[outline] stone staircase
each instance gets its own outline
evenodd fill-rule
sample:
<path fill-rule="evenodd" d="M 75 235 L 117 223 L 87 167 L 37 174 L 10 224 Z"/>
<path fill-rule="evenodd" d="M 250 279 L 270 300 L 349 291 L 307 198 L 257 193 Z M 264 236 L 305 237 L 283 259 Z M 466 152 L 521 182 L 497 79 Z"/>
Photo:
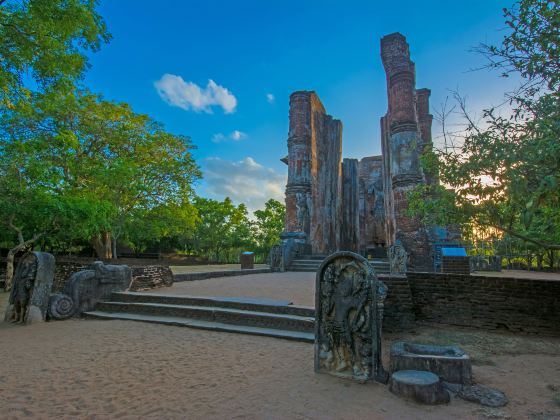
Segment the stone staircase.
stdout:
<path fill-rule="evenodd" d="M 389 274 L 390 272 L 390 267 L 388 259 L 370 259 L 369 261 L 370 263 L 374 268 L 376 274 Z"/>
<path fill-rule="evenodd" d="M 287 301 L 278 301 L 266 299 L 182 296 L 130 292 L 117 292 L 112 294 L 110 301 L 98 303 L 95 310 L 84 314 L 89 317 L 101 319 L 115 319 L 139 321 L 219 331 L 274 337 L 306 342 L 314 342 L 314 308 L 293 306 Z"/>
<path fill-rule="evenodd" d="M 317 272 L 322 262 L 327 256 L 325 255 L 303 255 L 305 256 L 300 256 L 292 261 L 288 271 L 303 272 Z M 370 259 L 369 261 L 373 266 L 375 270 L 376 274 L 390 274 L 390 268 L 388 259 L 384 258 L 377 258 L 375 259 Z"/>
<path fill-rule="evenodd" d="M 302 255 L 304 256 L 299 256 L 291 262 L 290 266 L 288 271 L 305 272 L 316 272 L 319 268 L 322 262 L 327 256 L 325 255 Z"/>

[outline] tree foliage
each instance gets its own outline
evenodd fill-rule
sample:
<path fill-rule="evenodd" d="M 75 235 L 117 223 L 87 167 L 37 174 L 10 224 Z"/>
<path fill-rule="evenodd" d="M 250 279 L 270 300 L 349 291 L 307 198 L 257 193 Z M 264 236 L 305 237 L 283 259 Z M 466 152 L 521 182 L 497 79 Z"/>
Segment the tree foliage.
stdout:
<path fill-rule="evenodd" d="M 439 224 L 458 224 L 464 226 L 490 226 L 543 249 L 560 249 L 560 82 L 560 5 L 555 1 L 539 0 L 535 1 L 521 0 L 504 13 L 509 30 L 500 46 L 483 46 L 479 49 L 491 59 L 489 67 L 500 68 L 506 76 L 514 72 L 521 76 L 523 83 L 517 91 L 506 95 L 510 109 L 489 108 L 484 110 L 482 121 L 477 121 L 468 113 L 465 101 L 456 94 L 456 108 L 465 123 L 460 135 L 444 132 L 447 145 L 456 144 L 456 148 L 445 148 L 424 156 L 424 167 L 439 174 L 442 185 L 421 187 L 411 193 L 411 210 L 422 215 L 427 222 Z M 444 120 L 450 116 L 445 110 L 441 115 Z"/>
<path fill-rule="evenodd" d="M 102 43 L 109 41 L 110 37 L 103 19 L 96 11 L 97 1 L 93 0 L 0 0 L 0 107 L 10 107 L 15 103 L 25 99 L 31 92 L 40 92 L 71 91 L 89 64 L 85 52 L 98 50 Z"/>

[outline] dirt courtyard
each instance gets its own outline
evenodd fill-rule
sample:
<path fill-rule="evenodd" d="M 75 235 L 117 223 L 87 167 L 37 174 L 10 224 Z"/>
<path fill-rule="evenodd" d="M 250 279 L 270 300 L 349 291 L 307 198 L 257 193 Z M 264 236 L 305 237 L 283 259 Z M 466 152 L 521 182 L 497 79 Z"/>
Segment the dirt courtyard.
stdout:
<path fill-rule="evenodd" d="M 362 385 L 313 372 L 313 345 L 263 337 L 205 331 L 127 321 L 102 321 L 85 319 L 45 323 L 23 327 L 0 322 L 0 356 L 3 360 L 0 372 L 0 418 L 158 418 L 221 419 L 244 418 L 269 419 L 485 419 L 560 419 L 560 339 L 484 332 L 476 330 L 423 326 L 405 334 L 384 335 L 384 364 L 388 367 L 386 351 L 392 341 L 404 339 L 423 343 L 458 344 L 472 356 L 475 381 L 503 390 L 511 401 L 505 408 L 491 409 L 454 398 L 449 405 L 431 407 L 421 406 L 402 400 L 391 394 L 385 386 L 373 383 Z M 245 296 L 284 299 L 290 296 L 296 304 L 313 305 L 313 273 L 251 275 L 180 283 L 157 292 L 169 294 L 194 294 L 210 296 Z M 0 310 L 2 314 L 7 295 L 0 293 Z"/>

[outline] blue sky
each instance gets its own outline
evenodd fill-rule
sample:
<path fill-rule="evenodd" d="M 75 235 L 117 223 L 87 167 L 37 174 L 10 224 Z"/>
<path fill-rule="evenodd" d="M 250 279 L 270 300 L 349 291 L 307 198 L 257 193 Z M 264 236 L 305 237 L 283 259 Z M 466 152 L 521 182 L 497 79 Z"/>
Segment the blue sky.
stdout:
<path fill-rule="evenodd" d="M 511 88 L 513 81 L 500 79 L 496 73 L 472 70 L 485 61 L 470 50 L 481 42 L 499 43 L 505 33 L 501 8 L 510 6 L 512 2 L 484 0 L 454 1 L 305 1 L 257 1 L 101 0 L 100 12 L 105 18 L 114 39 L 91 57 L 92 66 L 86 78 L 87 85 L 107 98 L 130 103 L 137 112 L 144 113 L 163 123 L 169 131 L 190 136 L 198 148 L 194 154 L 205 175 L 197 187 L 200 195 L 221 199 L 227 195 L 255 210 L 271 197 L 282 200 L 287 167 L 278 160 L 287 154 L 288 104 L 290 93 L 297 90 L 315 90 L 329 113 L 343 122 L 343 156 L 359 158 L 380 153 L 379 122 L 387 107 L 385 77 L 379 54 L 379 40 L 384 35 L 398 31 L 407 36 L 417 73 L 417 86 L 431 88 L 432 114 L 443 103 L 450 90 L 457 89 L 466 96 L 472 110 L 500 102 L 503 92 Z M 433 131 L 437 138 L 437 123 Z"/>

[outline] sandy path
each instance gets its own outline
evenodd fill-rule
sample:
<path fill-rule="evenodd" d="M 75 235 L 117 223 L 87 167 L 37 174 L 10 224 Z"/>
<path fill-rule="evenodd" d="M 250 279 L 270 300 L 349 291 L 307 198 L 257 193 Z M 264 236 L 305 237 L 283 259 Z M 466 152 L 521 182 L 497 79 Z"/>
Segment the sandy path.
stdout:
<path fill-rule="evenodd" d="M 162 294 L 206 296 L 248 297 L 263 298 L 292 301 L 294 305 L 314 306 L 315 273 L 305 272 L 288 272 L 284 273 L 257 274 L 227 277 L 222 277 L 196 281 L 179 282 L 170 287 L 153 290 L 147 293 Z"/>
<path fill-rule="evenodd" d="M 344 419 L 364 418 L 373 419 L 417 419 L 482 418 L 489 416 L 521 418 L 539 412 L 560 416 L 560 409 L 551 402 L 551 392 L 545 384 L 559 384 L 560 358 L 550 355 L 499 356 L 495 360 L 496 366 L 475 366 L 475 376 L 486 384 L 497 386 L 505 390 L 512 401 L 508 407 L 498 410 L 485 409 L 461 400 L 453 400 L 450 405 L 434 407 L 419 406 L 394 397 L 385 386 L 377 384 L 362 385 L 312 372 L 313 345 L 275 339 L 120 321 L 71 320 L 23 327 L 0 323 L 2 369 L 0 375 L 0 405 L 3 418 L 37 417 L 44 418 L 203 418 L 208 419 L 255 418 L 278 419 L 291 418 Z"/>

